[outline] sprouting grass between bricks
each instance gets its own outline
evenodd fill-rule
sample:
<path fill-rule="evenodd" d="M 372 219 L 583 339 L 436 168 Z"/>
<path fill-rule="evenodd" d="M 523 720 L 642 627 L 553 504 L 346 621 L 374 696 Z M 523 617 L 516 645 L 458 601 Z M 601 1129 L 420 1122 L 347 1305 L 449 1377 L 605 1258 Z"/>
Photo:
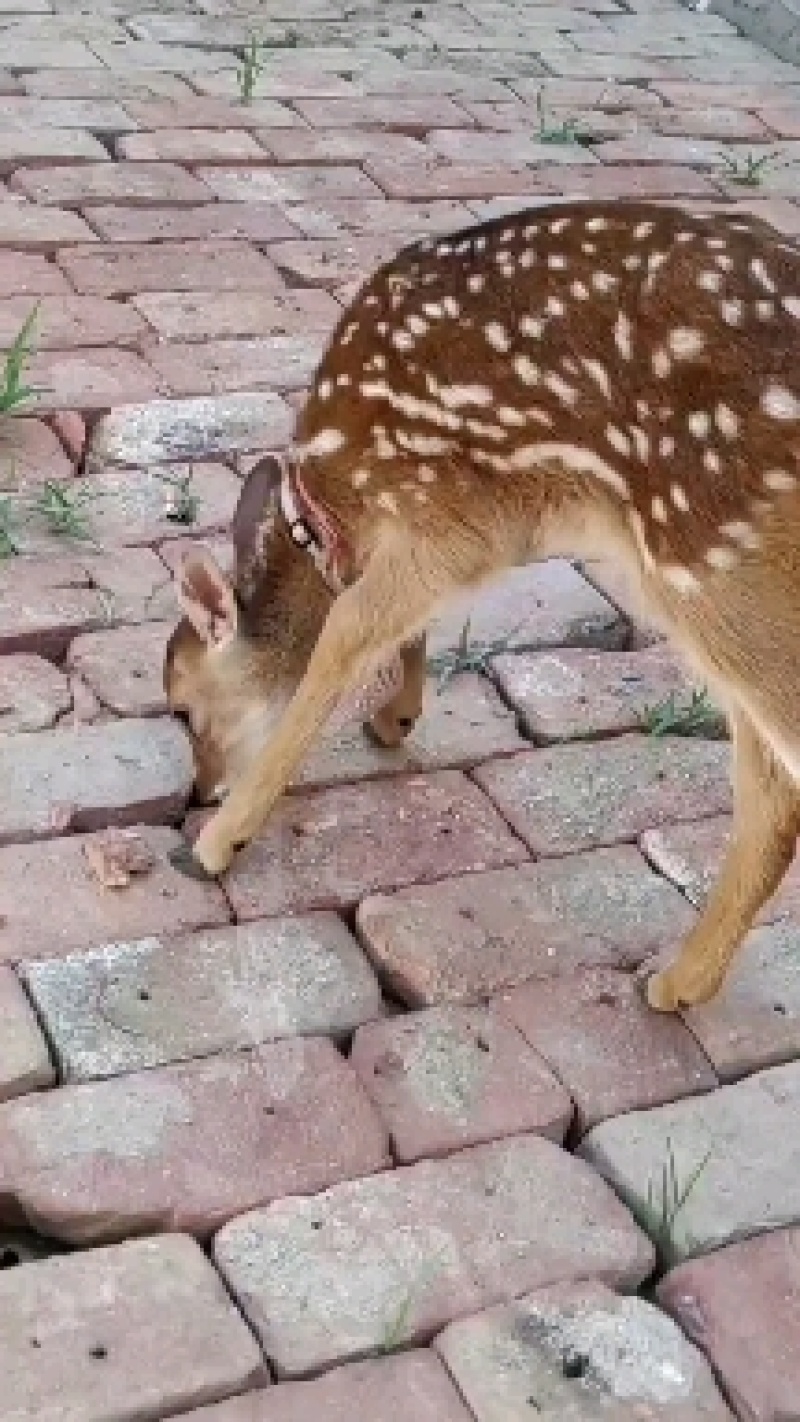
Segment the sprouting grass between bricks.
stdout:
<path fill-rule="evenodd" d="M 687 699 L 673 692 L 658 702 L 645 708 L 641 720 L 642 728 L 655 738 L 667 735 L 706 737 L 717 738 L 724 733 L 724 720 L 711 702 L 706 688 L 692 690 Z"/>
<path fill-rule="evenodd" d="M 468 672 L 488 674 L 491 659 L 508 651 L 509 645 L 520 629 L 522 623 L 512 629 L 502 637 L 489 642 L 474 642 L 470 641 L 471 618 L 466 619 L 457 643 L 454 649 L 431 659 L 428 664 L 430 671 L 437 675 L 437 694 L 441 693 L 453 677 Z"/>
<path fill-rule="evenodd" d="M 16 510 L 11 499 L 7 497 L 0 497 L 0 561 L 5 560 L 19 554 L 20 550 L 16 540 L 15 529 L 17 517 Z"/>
<path fill-rule="evenodd" d="M 537 137 L 540 143 L 556 145 L 561 144 L 575 144 L 579 142 L 580 136 L 578 121 L 568 117 L 558 122 L 553 122 L 548 115 L 543 89 L 539 89 L 535 99 L 538 127 Z"/>
<path fill-rule="evenodd" d="M 33 502 L 31 510 L 43 520 L 49 532 L 55 536 L 79 540 L 89 540 L 88 513 L 89 505 L 100 496 L 95 489 L 78 487 L 73 483 L 63 483 L 52 480 L 46 480 Z"/>
<path fill-rule="evenodd" d="M 165 473 L 160 477 L 172 489 L 165 508 L 165 517 L 170 522 L 186 526 L 194 525 L 198 516 L 200 500 L 192 485 L 195 470 L 191 466 L 187 474 L 171 476 Z"/>
<path fill-rule="evenodd" d="M 639 1208 L 639 1215 L 642 1225 L 652 1240 L 662 1261 L 668 1262 L 674 1252 L 675 1226 L 700 1182 L 714 1153 L 711 1147 L 683 1180 L 680 1176 L 671 1139 L 666 1137 L 666 1157 L 656 1178 L 648 1180 L 646 1198 Z"/>
<path fill-rule="evenodd" d="M 738 186 L 756 188 L 760 186 L 771 165 L 777 163 L 780 156 L 776 151 L 762 154 L 722 152 L 720 156 L 728 180 Z"/>
<path fill-rule="evenodd" d="M 242 59 L 237 71 L 237 80 L 241 99 L 243 103 L 249 103 L 253 100 L 258 80 L 264 68 L 261 56 L 264 44 L 252 33 L 248 38 L 242 52 Z"/>
<path fill-rule="evenodd" d="M 25 374 L 33 349 L 33 340 L 35 327 L 39 312 L 38 302 L 28 315 L 16 336 L 9 350 L 5 353 L 0 380 L 0 415 L 14 413 L 27 404 L 38 391 L 25 383 Z"/>

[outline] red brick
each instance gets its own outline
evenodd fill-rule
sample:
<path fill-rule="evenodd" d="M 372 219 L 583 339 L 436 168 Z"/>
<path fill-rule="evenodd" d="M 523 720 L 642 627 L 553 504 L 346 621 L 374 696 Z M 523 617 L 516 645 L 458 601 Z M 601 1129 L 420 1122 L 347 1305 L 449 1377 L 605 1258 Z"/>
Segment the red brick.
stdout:
<path fill-rule="evenodd" d="M 156 98 L 174 100 L 190 99 L 195 97 L 186 81 L 174 74 L 141 71 L 124 75 L 115 74 L 99 65 L 95 68 L 39 70 L 24 74 L 24 89 L 30 95 L 57 99 L 80 98 L 112 98 L 121 102 Z"/>
<path fill-rule="evenodd" d="M 559 855 L 635 839 L 646 830 L 727 810 L 730 804 L 728 777 L 729 750 L 726 744 L 671 737 L 624 736 L 598 744 L 578 744 L 526 753 L 495 764 L 488 763 L 474 771 L 475 777 L 508 821 L 535 853 Z"/>
<path fill-rule="evenodd" d="M 380 196 L 380 187 L 357 166 L 329 164 L 324 166 L 234 167 L 222 168 L 200 167 L 195 171 L 210 191 L 223 201 L 242 202 L 322 202 L 330 198 L 376 198 Z"/>
<path fill-rule="evenodd" d="M 385 232 L 391 234 L 398 244 L 431 232 L 445 232 L 472 224 L 474 219 L 468 207 L 455 201 L 411 202 L 391 201 L 380 197 L 367 199 L 326 199 L 324 210 L 305 204 L 292 204 L 286 208 L 292 220 L 308 237 L 329 237 L 351 232 L 356 236 L 374 236 Z"/>
<path fill-rule="evenodd" d="M 45 127 L 59 129 L 83 129 L 94 135 L 105 133 L 117 134 L 137 127 L 120 104 L 106 99 L 48 98 L 21 95 L 0 101 L 0 122 L 27 129 L 40 130 Z"/>
<path fill-rule="evenodd" d="M 303 126 L 299 116 L 285 104 L 273 100 L 256 97 L 245 105 L 238 101 L 188 93 L 174 100 L 142 99 L 125 100 L 125 108 L 138 127 L 146 130 L 290 128 Z"/>
<path fill-rule="evenodd" d="M 529 102 L 535 103 L 538 92 L 542 92 L 547 106 L 559 106 L 570 109 L 585 107 L 606 112 L 626 112 L 630 110 L 655 110 L 664 106 L 659 92 L 625 83 L 616 83 L 605 78 L 550 78 L 544 85 L 540 78 L 512 77 L 507 85 L 513 92 Z"/>
<path fill-rule="evenodd" d="M 11 736 L 0 739 L 0 775 L 5 788 L 0 813 L 0 843 L 46 838 L 70 828 L 90 831 L 111 824 L 127 824 L 175 819 L 187 803 L 192 784 L 191 754 L 187 741 L 176 723 L 168 720 L 129 720 L 99 726 L 58 728 L 30 736 Z"/>
<path fill-rule="evenodd" d="M 578 169 L 570 170 L 568 183 L 562 171 L 551 170 L 550 181 L 560 180 L 560 190 L 571 196 L 592 197 L 602 199 L 641 198 L 672 200 L 678 197 L 700 197 L 713 198 L 715 190 L 710 179 L 689 166 L 663 163 L 638 165 L 632 163 L 615 167 L 605 164 L 583 170 L 578 179 Z M 559 187 L 550 187 L 554 191 L 559 191 Z"/>
<path fill-rule="evenodd" d="M 108 163 L 108 154 L 98 140 L 88 133 L 79 130 L 48 128 L 40 129 L 12 126 L 0 120 L 0 175 L 14 174 L 12 186 L 26 192 L 28 181 L 35 182 L 34 175 L 38 168 L 50 172 L 58 171 L 52 165 L 66 165 L 68 169 L 85 164 Z"/>
<path fill-rule="evenodd" d="M 35 303 L 35 297 L 49 293 L 69 293 L 70 287 L 63 274 L 56 266 L 41 256 L 17 251 L 0 251 L 0 297 L 17 297 L 26 293 L 31 295 L 31 308 Z"/>
<path fill-rule="evenodd" d="M 352 237 L 343 242 L 339 239 L 331 241 L 293 241 L 271 244 L 268 251 L 271 260 L 295 282 L 299 279 L 304 284 L 332 286 L 358 279 L 363 281 L 377 265 L 390 258 L 398 250 L 397 236 L 388 234 L 380 237 Z"/>
<path fill-rule="evenodd" d="M 734 140 L 764 142 L 768 136 L 767 128 L 757 117 L 741 108 L 695 109 L 661 109 L 649 117 L 648 122 L 655 132 L 661 134 L 675 134 L 726 141 Z"/>
<path fill-rule="evenodd" d="M 427 139 L 427 151 L 455 163 L 464 163 L 523 165 L 542 163 L 585 166 L 592 161 L 592 155 L 584 148 L 576 144 L 555 144 L 543 142 L 539 137 L 531 115 L 528 115 L 528 131 L 514 130 L 500 133 L 477 132 L 473 129 L 433 129 Z"/>
<path fill-rule="evenodd" d="M 273 162 L 290 164 L 305 163 L 328 164 L 359 162 L 369 157 L 378 156 L 393 157 L 402 162 L 425 158 L 425 146 L 413 137 L 379 130 L 339 129 L 318 130 L 299 128 L 292 129 L 260 129 L 256 131 L 257 140 Z"/>
<path fill-rule="evenodd" d="M 164 383 L 139 355 L 125 349 L 87 347 L 75 350 L 54 350 L 34 351 L 28 366 L 27 375 L 36 392 L 34 404 L 37 411 L 46 412 L 66 407 L 93 412 L 102 412 L 115 406 L 143 400 L 165 391 Z"/>
<path fill-rule="evenodd" d="M 708 81 L 677 79 L 659 79 L 652 85 L 652 92 L 676 107 L 703 108 L 723 107 L 730 103 L 734 92 L 737 106 L 744 109 L 758 109 L 761 105 L 776 103 L 778 91 L 774 79 L 750 82 L 738 79 L 733 90 L 728 77 L 721 74 L 716 82 Z M 800 80 L 794 85 L 780 87 L 793 102 L 800 94 Z"/>
<path fill-rule="evenodd" d="M 94 426 L 90 446 L 91 464 L 107 463 L 137 467 L 183 459 L 188 461 L 238 453 L 248 453 L 283 447 L 290 437 L 294 422 L 291 410 L 280 397 L 252 391 L 236 395 L 198 397 L 181 400 L 159 400 L 114 410 Z"/>
<path fill-rule="evenodd" d="M 398 1417 L 411 1419 L 415 1422 L 472 1422 L 445 1370 L 431 1352 L 414 1351 L 375 1361 L 352 1364 L 335 1370 L 311 1382 L 286 1383 L 276 1388 L 254 1392 L 185 1415 L 182 1422 L 319 1422 L 351 1422 L 355 1416 L 362 1422 L 395 1422 Z"/>
<path fill-rule="evenodd" d="M 597 155 L 604 163 L 635 164 L 657 163 L 686 164 L 696 167 L 717 168 L 721 162 L 718 144 L 701 138 L 695 139 L 688 137 L 651 134 L 640 134 L 598 144 L 593 148 Z"/>
<path fill-rule="evenodd" d="M 117 892 L 101 887 L 90 871 L 82 846 L 92 837 L 78 836 L 0 848 L 0 916 L 3 922 L 0 961 L 62 957 L 115 941 L 131 941 L 149 934 L 168 934 L 228 923 L 231 914 L 218 886 L 191 880 L 174 870 L 167 856 L 180 840 L 175 832 L 164 827 L 142 827 L 141 836 L 154 852 L 155 864 L 147 874 L 133 878 L 129 887 Z"/>
<path fill-rule="evenodd" d="M 800 100 L 784 107 L 780 103 L 776 103 L 760 106 L 757 111 L 759 120 L 774 134 L 781 138 L 796 139 L 800 138 Z"/>
<path fill-rule="evenodd" d="M 387 197 L 404 199 L 463 198 L 489 197 L 501 194 L 525 196 L 564 190 L 564 177 L 562 169 L 551 166 L 534 170 L 520 165 L 449 163 L 442 159 L 410 164 L 390 160 L 368 159 L 364 166 L 366 172 Z M 571 172 L 570 191 L 579 180 Z"/>
<path fill-rule="evenodd" d="M 205 340 L 210 338 L 258 335 L 298 335 L 310 331 L 330 333 L 342 313 L 340 305 L 325 292 L 299 289 L 273 293 L 259 290 L 143 293 L 133 299 L 133 304 L 162 338 L 169 340 Z"/>
<path fill-rule="evenodd" d="M 447 1007 L 368 1024 L 357 1031 L 350 1060 L 389 1131 L 395 1157 L 402 1163 L 445 1154 L 461 1148 L 529 1131 L 561 1142 L 572 1117 L 572 1101 L 537 1055 L 528 1049 L 519 1033 L 496 1014 L 485 1009 Z"/>
<path fill-rule="evenodd" d="M 248 920 L 291 910 L 352 906 L 367 894 L 413 883 L 520 862 L 528 857 L 485 798 L 456 771 L 446 771 L 425 777 L 402 778 L 294 795 L 279 805 L 259 839 L 237 858 L 225 886 L 239 919 Z"/>
<path fill-rule="evenodd" d="M 409 98 L 394 95 L 385 98 L 373 97 L 353 99 L 297 99 L 294 107 L 314 127 L 323 131 L 340 127 L 367 127 L 371 125 L 387 129 L 395 129 L 411 133 L 446 127 L 462 128 L 469 125 L 469 118 L 462 107 L 447 97 L 429 97 Z"/>
<path fill-rule="evenodd" d="M 24 201 L 2 201 L 0 205 L 0 247 L 8 247 L 27 252 L 50 252 L 67 243 L 88 242 L 94 240 L 92 230 L 78 214 L 58 209 L 39 207 Z"/>
<path fill-rule="evenodd" d="M 469 874 L 439 883 L 365 899 L 358 910 L 358 928 L 368 954 L 395 994 L 413 1006 L 439 1002 L 478 1001 L 528 980 L 539 980 L 587 965 L 630 968 L 661 951 L 674 948 L 676 940 L 692 926 L 695 915 L 679 894 L 650 871 L 635 849 L 623 847 L 482 874 Z"/>
<path fill-rule="evenodd" d="M 286 1196 L 313 1194 L 340 1181 L 369 1174 L 389 1164 L 387 1137 L 355 1074 L 326 1039 L 295 1039 L 237 1053 L 76 1086 L 0 1106 L 0 1178 L 4 1198 L 14 1201 L 25 1217 L 35 1217 L 50 1236 L 81 1243 L 109 1242 L 143 1231 L 179 1231 L 207 1237 L 233 1216 Z"/>
<path fill-rule="evenodd" d="M 632 650 L 640 650 L 665 640 L 664 635 L 652 621 L 648 621 L 637 601 L 636 594 L 626 573 L 613 560 L 592 560 L 578 564 L 582 576 L 625 616 L 630 629 L 626 644 Z"/>
<path fill-rule="evenodd" d="M 163 662 L 167 639 L 174 627 L 173 623 L 153 623 L 85 634 L 74 639 L 68 651 L 67 665 L 81 676 L 103 705 L 118 715 L 147 716 L 162 714 L 167 710 L 163 684 Z"/>
<path fill-rule="evenodd" d="M 212 199 L 209 190 L 198 178 L 172 163 L 84 163 L 58 167 L 18 168 L 10 180 L 10 186 L 39 203 L 72 207 L 100 203 L 117 203 L 130 205 L 177 204 L 194 204 Z"/>
<path fill-rule="evenodd" d="M 130 306 L 98 298 L 69 295 L 57 296 L 43 297 L 36 320 L 35 343 L 37 349 L 62 349 L 81 346 L 135 345 L 138 337 L 148 329 L 139 315 Z M 30 310 L 30 300 L 26 297 L 10 297 L 0 301 L 0 348 L 6 348 L 13 340 Z"/>
<path fill-rule="evenodd" d="M 199 536 L 227 525 L 231 520 L 241 489 L 240 481 L 226 465 L 204 461 L 195 466 L 185 465 L 146 467 L 134 471 L 110 467 L 95 469 L 83 480 L 81 486 L 86 492 L 85 524 L 87 536 L 103 548 L 140 544 L 155 544 L 161 540 L 186 533 L 186 526 L 169 517 L 175 508 L 179 488 L 184 487 L 195 501 L 191 530 Z"/>
<path fill-rule="evenodd" d="M 604 969 L 594 969 L 574 975 L 558 976 L 537 984 L 520 987 L 497 1003 L 497 1010 L 507 1017 L 556 1074 L 571 1095 L 577 1109 L 577 1127 L 581 1134 L 608 1117 L 643 1109 L 713 1089 L 718 1084 L 714 1071 L 690 1032 L 677 1018 L 651 1012 L 637 983 L 629 975 Z"/>
<path fill-rule="evenodd" d="M 298 1036 L 329 1036 L 342 1040 L 363 1023 L 379 1016 L 383 1008 L 379 986 L 362 952 L 339 918 L 332 914 L 315 914 L 172 936 L 152 936 L 132 942 L 112 943 L 96 951 L 21 965 L 21 974 L 51 1041 L 62 1080 L 74 1082 L 111 1077 L 172 1062 L 253 1047 L 265 1041 Z"/>
<path fill-rule="evenodd" d="M 299 236 L 298 229 L 289 222 L 277 205 L 265 203 L 251 204 L 217 202 L 197 207 L 158 207 L 136 208 L 97 205 L 87 209 L 87 220 L 98 235 L 113 243 L 137 242 L 200 241 L 243 239 L 255 243 L 264 243 Z"/>
<path fill-rule="evenodd" d="M 642 850 L 656 869 L 675 884 L 697 909 L 704 906 L 719 872 L 730 839 L 731 819 L 727 814 L 700 819 L 694 823 L 666 825 L 646 832 L 641 837 Z M 762 908 L 758 921 L 767 924 L 786 917 L 800 918 L 800 861 L 794 861 L 777 893 Z"/>
<path fill-rule="evenodd" d="M 529 1134 L 332 1188 L 312 1199 L 286 1200 L 226 1226 L 214 1242 L 214 1258 L 280 1377 L 297 1377 L 379 1349 L 417 1343 L 454 1319 L 559 1279 L 595 1278 L 630 1289 L 651 1270 L 651 1248 L 621 1204 L 597 1174 L 547 1140 Z"/>
<path fill-rule="evenodd" d="M 0 970 L 0 1103 L 51 1085 L 55 1082 L 55 1071 L 49 1055 L 48 1048 L 26 995 L 12 970 L 4 965 Z"/>
<path fill-rule="evenodd" d="M 4 1320 L 0 1348 L 5 1404 L 10 1416 L 38 1418 L 74 1417 L 82 1422 L 109 1422 L 110 1418 L 150 1419 L 227 1396 L 268 1381 L 260 1352 L 199 1247 L 187 1238 L 177 1237 L 132 1241 L 115 1248 L 42 1260 L 35 1268 L 6 1270 L 0 1278 L 0 1307 Z"/>
<path fill-rule="evenodd" d="M 0 658 L 0 725 L 3 735 L 41 730 L 52 727 L 60 717 L 70 709 L 71 699 L 67 682 L 61 672 L 50 663 L 39 657 L 22 654 Z"/>
<path fill-rule="evenodd" d="M 796 1412 L 800 1386 L 800 1359 L 796 1345 L 800 1321 L 800 1229 L 785 1229 L 730 1245 L 704 1258 L 693 1260 L 674 1269 L 657 1287 L 657 1300 L 705 1352 L 741 1418 L 752 1418 L 762 1422 L 779 1422 Z"/>
<path fill-rule="evenodd" d="M 281 291 L 282 285 L 272 264 L 252 246 L 245 242 L 229 241 L 190 242 L 162 242 L 155 248 L 145 243 L 106 245 L 101 249 L 80 247 L 60 250 L 59 263 L 79 291 L 109 296 L 119 296 L 148 291 L 209 290 L 239 290 L 246 286 L 268 291 Z"/>
<path fill-rule="evenodd" d="M 21 485 L 39 483 L 45 480 L 64 480 L 72 475 L 72 465 L 57 437 L 51 429 L 41 421 L 29 418 L 4 419 L 0 425 L 0 493 L 11 493 Z M 0 306 L 0 326 L 3 321 L 3 312 L 8 303 L 2 302 Z M 16 325 L 11 324 L 15 334 L 20 328 L 22 320 L 17 318 Z M 24 312 L 25 302 L 16 302 L 17 310 Z M 0 333 L 0 349 L 3 345 L 6 336 Z"/>
<path fill-rule="evenodd" d="M 164 386 L 174 395 L 213 394 L 236 391 L 305 389 L 311 381 L 327 342 L 323 333 L 312 335 L 294 335 L 222 340 L 185 344 L 176 342 L 153 348 L 149 357 Z"/>
<path fill-rule="evenodd" d="M 87 441 L 87 431 L 86 424 L 79 412 L 72 410 L 58 410 L 51 415 L 49 423 L 52 430 L 57 436 L 63 448 L 74 463 L 78 466 L 82 460 Z"/>
<path fill-rule="evenodd" d="M 171 579 L 163 564 L 151 550 L 139 549 L 96 555 L 50 557 L 46 559 L 27 558 L 0 563 L 0 653 L 34 651 L 58 661 L 72 637 L 79 632 L 126 622 L 141 622 L 165 616 L 172 605 Z"/>
<path fill-rule="evenodd" d="M 647 712 L 672 695 L 680 708 L 689 703 L 690 689 L 679 663 L 663 645 L 657 645 L 641 652 L 594 652 L 565 648 L 546 653 L 506 655 L 493 659 L 492 667 L 507 701 L 519 712 L 524 728 L 538 742 L 548 744 L 580 739 L 594 739 L 605 734 L 641 729 Z"/>
<path fill-rule="evenodd" d="M 116 144 L 117 156 L 124 160 L 158 162 L 168 161 L 187 165 L 215 163 L 230 164 L 265 161 L 265 151 L 251 135 L 239 129 L 179 128 L 135 133 L 123 135 Z"/>

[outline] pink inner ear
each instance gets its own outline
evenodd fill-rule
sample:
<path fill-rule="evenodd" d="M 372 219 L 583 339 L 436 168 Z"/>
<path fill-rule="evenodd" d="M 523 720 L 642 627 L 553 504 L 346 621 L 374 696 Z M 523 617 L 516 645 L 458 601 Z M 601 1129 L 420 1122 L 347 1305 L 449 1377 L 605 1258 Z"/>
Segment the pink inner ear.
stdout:
<path fill-rule="evenodd" d="M 398 651 L 387 662 L 380 666 L 367 684 L 354 692 L 341 703 L 332 719 L 331 730 L 338 730 L 354 720 L 363 721 L 372 719 L 401 689 L 404 677 L 402 660 Z"/>

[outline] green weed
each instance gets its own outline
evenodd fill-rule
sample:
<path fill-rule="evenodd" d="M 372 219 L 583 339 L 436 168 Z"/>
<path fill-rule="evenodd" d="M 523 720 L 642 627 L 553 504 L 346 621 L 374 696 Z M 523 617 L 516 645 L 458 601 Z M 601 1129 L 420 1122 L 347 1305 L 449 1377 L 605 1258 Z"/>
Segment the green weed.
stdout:
<path fill-rule="evenodd" d="M 264 67 L 262 60 L 263 43 L 254 35 L 250 35 L 242 52 L 242 59 L 237 71 L 237 80 L 241 99 L 244 104 L 252 102 L 255 94 L 256 85 Z"/>
<path fill-rule="evenodd" d="M 642 717 L 642 726 L 651 736 L 660 737 L 669 734 L 683 736 L 708 736 L 717 738 L 723 726 L 721 715 L 711 702 L 706 688 L 691 691 L 688 701 L 674 692 L 651 706 L 645 708 Z"/>
<path fill-rule="evenodd" d="M 0 414 L 13 413 L 29 402 L 37 392 L 35 388 L 28 386 L 25 382 L 25 374 L 33 349 L 33 335 L 39 311 L 38 302 L 28 315 L 4 358 L 0 379 Z"/>

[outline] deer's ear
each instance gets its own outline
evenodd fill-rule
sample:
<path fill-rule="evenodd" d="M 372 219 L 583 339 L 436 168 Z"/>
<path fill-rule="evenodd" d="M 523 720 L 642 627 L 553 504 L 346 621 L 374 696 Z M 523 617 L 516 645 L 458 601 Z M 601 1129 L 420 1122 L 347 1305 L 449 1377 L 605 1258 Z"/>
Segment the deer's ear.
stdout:
<path fill-rule="evenodd" d="M 258 461 L 247 476 L 233 517 L 232 530 L 236 587 L 244 592 L 264 560 L 265 543 L 278 512 L 284 464 L 280 456 L 270 455 Z"/>
<path fill-rule="evenodd" d="M 211 555 L 201 550 L 185 556 L 177 575 L 177 593 L 179 606 L 207 647 L 220 647 L 236 637 L 239 618 L 236 598 L 233 587 Z"/>

